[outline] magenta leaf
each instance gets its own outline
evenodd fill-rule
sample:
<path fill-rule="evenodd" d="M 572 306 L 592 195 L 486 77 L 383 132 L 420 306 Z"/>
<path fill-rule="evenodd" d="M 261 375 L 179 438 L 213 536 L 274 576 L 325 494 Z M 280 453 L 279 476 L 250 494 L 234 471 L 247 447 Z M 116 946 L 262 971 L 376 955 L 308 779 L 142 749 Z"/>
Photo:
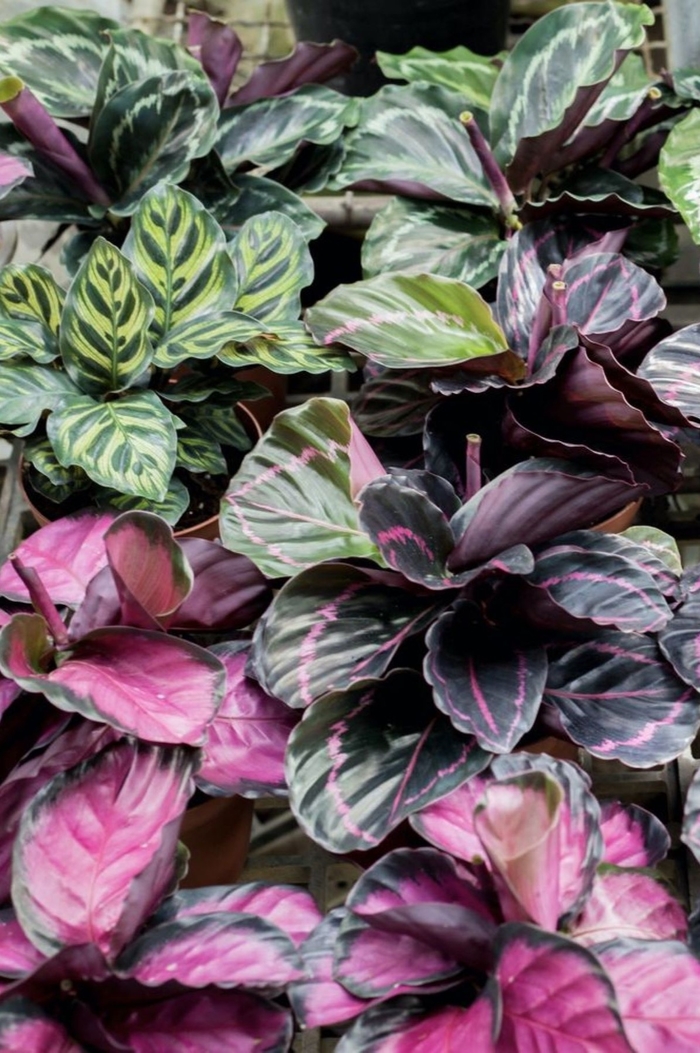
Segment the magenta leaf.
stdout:
<path fill-rule="evenodd" d="M 107 747 L 100 754 L 59 775 L 38 793 L 20 822 L 13 860 L 12 898 L 21 924 L 34 945 L 49 955 L 65 947 L 95 944 L 106 957 L 113 957 L 130 940 L 174 879 L 178 825 L 192 791 L 193 751 L 132 744 L 126 741 Z"/>
<path fill-rule="evenodd" d="M 475 1053 L 495 1053 L 493 1037 L 497 1028 L 496 1009 L 489 995 L 482 995 L 466 1009 L 461 1006 L 449 1006 L 427 1013 L 419 1000 L 404 999 L 400 1002 L 368 1010 L 339 1043 L 336 1053 L 451 1053 L 458 1050 L 471 1051 Z"/>
<path fill-rule="evenodd" d="M 606 631 L 597 638 L 574 647 L 550 662 L 545 700 L 554 706 L 568 735 L 596 756 L 622 760 L 640 769 L 674 759 L 690 744 L 700 721 L 700 703 L 695 692 L 681 682 L 662 656 L 654 639 L 643 635 Z"/>
<path fill-rule="evenodd" d="M 700 985 L 700 963 L 682 943 L 675 941 L 647 941 L 619 940 L 596 949 L 596 953 L 613 983 L 625 1029 L 634 1050 L 643 1053 L 667 1050 L 677 1053 L 694 1053 L 700 1045 L 700 1001 L 697 996 Z"/>
<path fill-rule="evenodd" d="M 21 977 L 32 972 L 44 963 L 45 957 L 26 936 L 12 909 L 6 908 L 0 912 L 0 977 L 7 978 Z"/>
<path fill-rule="evenodd" d="M 6 1000 L 0 1007 L 0 1045 L 4 1053 L 50 1053 L 83 1053 L 82 1047 L 72 1040 L 61 1023 L 46 1016 L 40 1007 L 27 999 L 19 996 Z"/>
<path fill-rule="evenodd" d="M 484 847 L 475 830 L 473 816 L 476 805 L 483 795 L 484 789 L 492 777 L 488 773 L 476 775 L 443 797 L 428 804 L 409 817 L 410 824 L 421 836 L 436 847 L 463 861 L 477 863 L 485 862 Z"/>
<path fill-rule="evenodd" d="M 33 168 L 31 164 L 24 159 L 7 154 L 0 153 L 0 199 L 4 197 L 29 176 L 33 176 Z"/>
<path fill-rule="evenodd" d="M 243 1053 L 288 1053 L 293 1035 L 293 1023 L 288 1010 L 241 991 L 227 991 L 211 988 L 204 991 L 178 993 L 176 997 L 133 1006 L 128 1012 L 122 1010 L 106 1020 L 111 1032 L 126 1042 L 134 1053 L 217 1053 L 227 1050 Z"/>
<path fill-rule="evenodd" d="M 124 978 L 131 978 L 148 987 L 156 987 L 173 980 L 189 987 L 203 988 L 210 985 L 275 991 L 303 975 L 300 959 L 290 938 L 277 927 L 261 918 L 245 914 L 222 912 L 176 918 L 148 929 L 124 950 L 115 967 L 116 974 Z"/>
<path fill-rule="evenodd" d="M 198 786 L 211 796 L 240 794 L 247 797 L 287 794 L 284 767 L 285 752 L 290 733 L 299 721 L 299 713 L 265 692 L 255 680 L 245 675 L 250 642 L 233 641 L 212 647 L 212 652 L 222 661 L 227 675 L 224 699 L 208 729 L 207 739 L 202 751 L 202 762 L 196 778 Z"/>
<path fill-rule="evenodd" d="M 437 713 L 421 676 L 400 670 L 385 679 L 345 692 L 330 693 L 311 707 L 290 737 L 286 761 L 291 807 L 303 828 L 316 840 L 331 851 L 340 852 L 374 847 L 409 814 L 450 791 L 486 766 L 489 756 L 469 737 L 458 734 L 444 717 Z"/>
<path fill-rule="evenodd" d="M 356 48 L 337 40 L 327 44 L 300 42 L 296 44 L 293 52 L 287 57 L 258 64 L 247 82 L 231 94 L 228 105 L 238 105 L 283 94 L 307 83 L 323 83 L 349 68 L 357 58 Z"/>
<path fill-rule="evenodd" d="M 97 572 L 108 563 L 103 538 L 105 532 L 114 520 L 113 513 L 81 513 L 80 515 L 65 517 L 43 527 L 20 544 L 16 551 L 24 563 L 36 570 L 54 603 L 74 607 L 82 603 L 88 583 Z M 0 570 L 0 592 L 9 598 L 27 602 L 29 598 L 27 590 L 8 561 Z"/>
<path fill-rule="evenodd" d="M 104 541 L 109 563 L 118 587 L 122 604 L 132 599 L 152 617 L 157 619 L 170 614 L 180 606 L 192 590 L 193 574 L 181 548 L 175 541 L 171 527 L 160 517 L 148 512 L 131 511 L 119 516 L 104 534 Z"/>
<path fill-rule="evenodd" d="M 247 557 L 230 552 L 217 543 L 195 538 L 181 540 L 180 545 L 193 571 L 194 581 L 191 592 L 166 624 L 177 629 L 198 629 L 235 630 L 251 624 L 263 613 L 271 598 L 271 590 L 265 578 Z"/>
<path fill-rule="evenodd" d="M 206 888 L 181 890 L 168 900 L 157 915 L 164 920 L 179 919 L 214 913 L 243 913 L 257 916 L 281 929 L 297 948 L 307 938 L 322 919 L 322 915 L 314 899 L 308 891 L 297 886 L 280 884 L 271 885 L 261 882 L 252 882 L 231 886 L 211 886 Z"/>
<path fill-rule="evenodd" d="M 420 849 L 398 849 L 383 857 L 360 877 L 348 896 L 347 906 L 356 915 L 362 918 L 373 928 L 392 933 L 408 935 L 468 965 L 481 968 L 490 963 L 490 948 L 500 916 L 490 886 L 483 883 L 483 875 L 431 848 Z"/>
<path fill-rule="evenodd" d="M 350 467 L 350 494 L 355 499 L 364 486 L 376 479 L 385 475 L 385 469 L 369 443 L 360 430 L 354 418 L 350 416 L 349 420 L 351 432 L 349 451 Z"/>
<path fill-rule="evenodd" d="M 688 925 L 685 911 L 660 883 L 649 875 L 626 869 L 605 869 L 596 876 L 590 896 L 581 914 L 571 929 L 571 936 L 587 947 L 613 939 L 626 938 L 652 940 L 677 939 L 683 941 L 687 938 Z"/>
<path fill-rule="evenodd" d="M 636 867 L 654 867 L 665 858 L 671 844 L 670 836 L 663 823 L 654 815 L 636 804 L 623 805 L 614 801 L 604 801 L 601 806 L 601 830 L 604 842 L 603 862 L 617 866 Z"/>
<path fill-rule="evenodd" d="M 563 1053 L 630 1053 L 631 1048 L 625 1036 L 612 985 L 593 954 L 564 937 L 519 923 L 511 923 L 502 927 L 496 939 L 497 966 L 495 977 L 502 1001 L 502 1023 L 496 1046 L 498 1053 L 527 1053 L 534 1050 L 550 1050 Z"/>

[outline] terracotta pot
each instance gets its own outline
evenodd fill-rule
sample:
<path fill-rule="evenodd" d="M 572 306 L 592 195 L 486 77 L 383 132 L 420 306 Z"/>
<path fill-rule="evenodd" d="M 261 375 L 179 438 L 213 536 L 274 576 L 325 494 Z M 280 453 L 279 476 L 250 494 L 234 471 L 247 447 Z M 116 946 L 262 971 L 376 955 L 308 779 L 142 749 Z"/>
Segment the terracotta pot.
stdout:
<path fill-rule="evenodd" d="M 238 880 L 246 861 L 249 845 L 254 801 L 237 796 L 228 798 L 213 798 L 186 811 L 179 836 L 190 852 L 189 869 L 186 877 L 181 883 L 181 887 L 192 888 L 221 884 L 230 884 Z"/>
<path fill-rule="evenodd" d="M 591 528 L 596 531 L 610 533 L 620 533 L 627 529 L 634 524 L 637 515 L 642 505 L 642 499 L 640 498 L 631 502 L 625 506 L 616 513 Z"/>

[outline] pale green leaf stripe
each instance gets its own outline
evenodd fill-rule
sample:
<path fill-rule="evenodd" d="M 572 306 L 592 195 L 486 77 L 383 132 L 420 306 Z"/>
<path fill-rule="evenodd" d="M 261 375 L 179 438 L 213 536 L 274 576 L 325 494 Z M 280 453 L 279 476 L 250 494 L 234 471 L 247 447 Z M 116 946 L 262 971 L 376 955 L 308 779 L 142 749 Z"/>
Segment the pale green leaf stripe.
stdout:
<path fill-rule="evenodd" d="M 188 358 L 205 359 L 213 357 L 227 344 L 233 342 L 246 342 L 265 331 L 264 326 L 256 320 L 242 313 L 230 311 L 185 322 L 169 331 L 154 353 L 153 363 L 160 368 L 171 368 Z"/>
<path fill-rule="evenodd" d="M 78 465 L 99 485 L 158 501 L 165 498 L 175 465 L 177 443 L 176 420 L 152 391 L 136 393 L 112 402 L 99 403 L 86 396 L 73 400 L 53 413 L 47 420 L 47 433 L 60 463 L 65 466 Z"/>
<path fill-rule="evenodd" d="M 339 138 L 345 126 L 356 119 L 357 101 L 320 85 L 307 84 L 284 96 L 262 99 L 243 106 L 232 107 L 224 111 L 219 122 L 219 131 L 215 146 L 227 170 L 233 170 L 247 160 L 262 166 L 276 167 L 291 158 L 301 143 L 330 144 Z"/>
<path fill-rule="evenodd" d="M 106 100 L 122 88 L 139 81 L 179 69 L 187 70 L 204 79 L 205 75 L 200 63 L 183 47 L 171 41 L 156 37 L 133 28 L 119 30 L 110 34 L 110 44 L 101 67 L 96 95 L 95 114 L 100 111 Z"/>
<path fill-rule="evenodd" d="M 697 146 L 700 141 L 700 111 L 694 109 L 673 128 L 661 152 L 659 166 L 659 178 L 661 186 L 681 214 L 694 241 L 700 245 L 700 151 Z"/>
<path fill-rule="evenodd" d="M 86 10 L 72 11 L 55 7 L 39 7 L 0 25 L 0 74 L 19 76 L 24 81 L 54 117 L 86 116 L 90 114 L 94 100 L 100 67 L 108 46 L 107 32 L 120 29 L 118 23 Z"/>
<path fill-rule="evenodd" d="M 492 94 L 490 117 L 492 146 L 501 165 L 507 165 L 515 155 L 519 142 L 524 138 L 535 137 L 558 126 L 564 115 L 573 104 L 580 89 L 606 80 L 614 74 L 617 51 L 641 46 L 645 38 L 645 26 L 653 23 L 654 17 L 646 5 L 608 2 L 585 2 L 559 8 L 538 20 L 518 42 L 505 60 Z"/>
<path fill-rule="evenodd" d="M 189 493 L 185 485 L 174 476 L 170 482 L 165 498 L 161 501 L 150 501 L 144 498 L 132 495 L 118 493 L 117 491 L 106 489 L 98 489 L 95 494 L 95 500 L 98 507 L 113 508 L 121 511 L 134 510 L 149 511 L 160 516 L 171 525 L 176 525 L 188 508 L 190 501 Z"/>
<path fill-rule="evenodd" d="M 234 266 L 229 257 L 224 233 L 217 222 L 194 196 L 176 187 L 161 183 L 147 193 L 134 214 L 131 227 L 122 251 L 132 262 L 140 280 L 152 294 L 155 304 L 155 313 L 152 324 L 152 335 L 155 344 L 174 327 L 201 316 L 231 309 L 235 302 L 237 286 Z"/>
<path fill-rule="evenodd" d="M 131 264 L 118 250 L 102 237 L 95 241 L 75 278 L 67 295 L 60 331 L 60 350 L 66 370 L 84 392 L 97 395 L 124 390 L 148 368 L 153 354 L 147 331 L 155 308 L 148 292 L 137 280 Z"/>
<path fill-rule="evenodd" d="M 60 402 L 68 396 L 80 397 L 80 391 L 65 373 L 51 368 L 42 368 L 34 364 L 13 363 L 0 364 L 0 424 L 7 426 L 36 423 L 44 411 L 55 409 Z"/>
<path fill-rule="evenodd" d="M 297 225 L 288 217 L 278 212 L 268 212 L 248 220 L 230 246 L 231 255 L 238 279 L 238 290 L 236 308 L 268 323 L 297 320 L 300 312 L 300 291 L 312 283 L 314 272 L 313 262 L 305 239 Z"/>
<path fill-rule="evenodd" d="M 40 473 L 47 478 L 54 487 L 60 487 L 73 484 L 73 488 L 77 485 L 87 485 L 89 481 L 82 469 L 76 467 L 66 468 L 59 463 L 50 442 L 47 438 L 27 440 L 23 449 L 23 459 L 29 463 Z"/>
<path fill-rule="evenodd" d="M 607 120 L 626 121 L 634 114 L 649 91 L 651 82 L 641 55 L 633 53 L 627 55 L 620 68 L 611 79 L 600 96 L 589 110 L 586 116 L 585 123 L 587 127 L 597 126 Z"/>
<path fill-rule="evenodd" d="M 37 362 L 45 364 L 50 362 L 57 357 L 57 349 L 50 335 L 44 327 L 37 323 L 27 321 L 21 322 L 13 320 L 0 318 L 0 360 L 8 360 L 20 357 L 29 357 Z"/>
<path fill-rule="evenodd" d="M 472 107 L 488 111 L 492 92 L 500 67 L 494 63 L 494 57 L 480 56 L 461 45 L 443 52 L 434 52 L 420 46 L 414 47 L 404 54 L 392 54 L 380 51 L 376 52 L 376 60 L 382 71 L 390 79 L 401 79 L 410 82 L 422 81 L 437 84 L 463 94 L 465 108 Z M 498 58 L 504 57 L 507 53 L 502 53 Z"/>
<path fill-rule="evenodd" d="M 225 405 L 209 402 L 179 407 L 178 412 L 180 418 L 186 427 L 192 429 L 205 438 L 220 445 L 230 446 L 235 449 L 246 450 L 251 448 L 251 441 L 242 419 L 238 414 L 234 404 L 229 403 Z M 183 433 L 179 431 L 178 438 Z"/>
<path fill-rule="evenodd" d="M 264 366 L 277 374 L 292 374 L 302 371 L 317 375 L 329 371 L 339 372 L 354 371 L 356 367 L 350 355 L 338 347 L 320 347 L 306 331 L 300 322 L 280 325 L 274 324 L 272 333 L 252 338 L 243 346 L 232 344 L 221 349 L 217 355 L 220 361 L 233 367 L 240 367 L 254 364 Z"/>
<path fill-rule="evenodd" d="M 65 294 L 49 270 L 36 264 L 24 265 L 9 264 L 0 269 L 0 308 L 8 318 L 41 323 L 54 336 L 58 335 Z"/>
<path fill-rule="evenodd" d="M 132 215 L 146 191 L 162 180 L 177 184 L 186 176 L 193 158 L 205 156 L 213 146 L 219 109 L 216 97 L 208 83 L 187 71 L 179 70 L 132 84 L 119 90 L 107 101 L 91 127 L 88 149 L 90 160 L 97 177 L 107 186 L 114 187 L 115 199 L 109 210 L 115 215 Z"/>
<path fill-rule="evenodd" d="M 416 84 L 405 86 L 388 85 L 364 101 L 359 125 L 347 134 L 345 159 L 339 173 L 328 185 L 336 190 L 363 179 L 412 181 L 429 188 L 452 200 L 493 208 L 498 208 L 498 202 L 478 159 L 459 120 L 465 101 L 463 97 L 437 85 Z"/>
<path fill-rule="evenodd" d="M 178 432 L 177 465 L 194 473 L 229 474 L 226 460 L 223 455 L 219 444 L 198 432 L 193 428 L 187 427 Z"/>
<path fill-rule="evenodd" d="M 238 173 L 232 178 L 233 192 L 227 196 L 209 202 L 210 209 L 230 237 L 238 231 L 243 223 L 251 217 L 267 211 L 274 210 L 282 212 L 294 221 L 308 240 L 318 237 L 326 224 L 298 195 L 275 181 L 258 175 Z"/>
<path fill-rule="evenodd" d="M 329 558 L 374 557 L 378 555 L 371 541 L 359 526 L 357 511 L 351 495 L 349 450 L 351 435 L 348 405 L 338 400 L 315 397 L 299 407 L 279 413 L 263 437 L 243 460 L 240 470 L 232 479 L 221 509 L 221 536 L 225 547 L 248 556 L 269 577 L 288 577 L 307 566 Z"/>

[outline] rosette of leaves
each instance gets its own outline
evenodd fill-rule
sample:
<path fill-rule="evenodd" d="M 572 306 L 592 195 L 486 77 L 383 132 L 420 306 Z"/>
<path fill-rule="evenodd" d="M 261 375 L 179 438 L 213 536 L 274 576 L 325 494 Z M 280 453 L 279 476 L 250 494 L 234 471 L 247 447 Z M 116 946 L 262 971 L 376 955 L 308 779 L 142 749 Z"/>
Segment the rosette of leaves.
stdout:
<path fill-rule="evenodd" d="M 41 6 L 0 25 L 0 104 L 11 121 L 0 131 L 0 218 L 35 218 L 77 225 L 82 235 L 67 248 L 67 264 L 73 268 L 97 234 L 119 243 L 143 194 L 161 180 L 182 185 L 200 196 L 231 235 L 251 216 L 274 209 L 288 214 L 313 237 L 321 231 L 321 221 L 284 182 L 284 169 L 302 153 L 318 151 L 314 179 L 319 188 L 340 160 L 336 144 L 346 123 L 354 119 L 354 102 L 321 85 L 355 59 L 355 50 L 341 43 L 330 45 L 299 44 L 288 58 L 260 65 L 247 82 L 234 89 L 231 85 L 243 48 L 233 28 L 194 12 L 183 45 L 124 27 L 93 12 Z"/>
<path fill-rule="evenodd" d="M 270 577 L 288 578 L 257 625 L 249 669 L 266 691 L 305 714 L 290 736 L 286 761 L 291 807 L 307 832 L 332 852 L 372 848 L 414 811 L 475 776 L 493 753 L 504 754 L 553 730 L 596 755 L 642 768 L 671 759 L 688 746 L 700 724 L 700 686 L 691 652 L 698 627 L 690 592 L 692 574 L 682 578 L 678 551 L 671 537 L 653 529 L 634 528 L 619 537 L 587 529 L 640 492 L 640 488 L 553 458 L 535 458 L 516 465 L 483 486 L 473 469 L 464 502 L 445 478 L 422 470 L 396 469 L 386 474 L 351 445 L 348 409 L 343 403 L 320 399 L 282 414 L 233 478 L 222 508 L 223 544 L 246 554 Z M 361 463 L 363 488 L 355 489 Z"/>
<path fill-rule="evenodd" d="M 72 1053 L 82 1050 L 251 1049 L 255 1046 L 284 1053 L 291 1048 L 293 1021 L 289 1006 L 280 996 L 304 974 L 298 947 L 322 918 L 309 892 L 294 886 L 253 883 L 175 891 L 187 867 L 178 843 L 179 827 L 194 785 L 198 753 L 189 747 L 136 743 L 128 738 L 106 744 L 94 735 L 91 752 L 84 732 L 82 758 L 74 735 L 72 757 L 64 747 L 66 770 L 55 770 L 27 803 L 20 821 L 12 863 L 11 899 L 0 912 L 2 939 L 0 943 L 0 1040 L 4 1049 L 59 1050 Z"/>
<path fill-rule="evenodd" d="M 189 506 L 187 480 L 217 478 L 223 486 L 239 451 L 251 445 L 235 406 L 241 398 L 259 397 L 266 389 L 237 380 L 235 370 L 260 363 L 279 373 L 347 368 L 352 365 L 346 353 L 320 352 L 299 322 L 299 290 L 311 281 L 313 269 L 305 238 L 292 220 L 277 212 L 251 217 L 230 243 L 212 215 L 188 192 L 161 182 L 146 194 L 133 215 L 131 229 L 121 250 L 100 237 L 93 243 L 66 293 L 43 267 L 9 265 L 0 272 L 0 426 L 24 439 L 32 487 L 54 505 L 73 497 L 73 509 L 95 503 L 152 509 L 175 523 Z"/>
<path fill-rule="evenodd" d="M 490 59 L 459 49 L 436 55 L 419 48 L 402 56 L 378 54 L 378 61 L 385 75 L 410 82 L 387 86 L 362 103 L 358 122 L 345 133 L 346 156 L 332 186 L 380 189 L 399 195 L 374 219 L 363 246 L 363 263 L 367 276 L 399 270 L 435 272 L 480 287 L 495 277 L 510 232 L 544 215 L 586 214 L 629 232 L 625 251 L 638 262 L 661 268 L 674 260 L 678 248 L 669 200 L 653 186 L 641 186 L 636 177 L 654 167 L 670 127 L 698 101 L 673 82 L 649 78 L 638 50 L 654 17 L 647 6 L 607 1 L 566 4 L 535 22 L 509 53 Z"/>
<path fill-rule="evenodd" d="M 342 344 L 366 354 L 371 366 L 356 407 L 358 422 L 366 434 L 380 438 L 421 436 L 428 415 L 425 463 L 463 487 L 463 442 L 465 433 L 480 434 L 484 441 L 483 465 L 491 475 L 530 455 L 562 457 L 604 474 L 642 484 L 652 494 L 667 493 L 680 485 L 682 454 L 673 434 L 689 426 L 689 414 L 660 387 L 649 383 L 639 363 L 669 328 L 658 316 L 667 301 L 654 277 L 619 253 L 620 238 L 616 232 L 604 234 L 587 224 L 544 220 L 528 225 L 511 239 L 500 263 L 494 316 L 477 292 L 458 280 L 428 275 L 386 274 L 337 288 L 307 312 L 307 324 L 321 345 Z M 457 442 L 458 468 L 445 466 L 444 445 Z M 437 354 L 436 332 L 449 354 Z"/>
<path fill-rule="evenodd" d="M 686 944 L 688 927 L 685 912 L 653 872 L 671 845 L 661 821 L 641 808 L 606 801 L 601 807 L 591 792 L 588 777 L 575 765 L 525 753 L 497 759 L 487 773 L 418 812 L 411 821 L 431 847 L 393 850 L 359 877 L 344 907 L 329 914 L 301 947 L 308 978 L 291 985 L 290 996 L 297 1015 L 308 1026 L 355 1021 L 338 1044 L 339 1053 L 394 1053 L 422 1049 L 460 1046 L 498 1053 L 519 1053 L 536 1048 L 584 1048 L 641 1053 L 662 1047 L 691 1050 L 700 1041 L 700 964 Z"/>

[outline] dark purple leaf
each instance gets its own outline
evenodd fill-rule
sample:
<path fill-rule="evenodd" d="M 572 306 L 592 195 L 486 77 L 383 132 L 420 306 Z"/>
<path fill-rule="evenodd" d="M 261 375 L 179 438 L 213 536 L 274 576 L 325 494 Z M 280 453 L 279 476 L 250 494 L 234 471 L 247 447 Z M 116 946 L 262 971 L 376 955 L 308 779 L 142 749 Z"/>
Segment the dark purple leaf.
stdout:
<path fill-rule="evenodd" d="M 57 994 L 62 988 L 66 991 L 70 983 L 71 990 L 82 984 L 102 983 L 110 976 L 110 970 L 102 954 L 93 943 L 65 948 L 44 961 L 34 971 L 15 981 L 0 994 L 2 1000 L 19 994 L 40 1003 L 47 1001 L 47 995 Z"/>
<path fill-rule="evenodd" d="M 502 1000 L 502 1023 L 496 1046 L 498 1053 L 528 1053 L 535 1050 L 550 1050 L 565 1053 L 630 1053 L 630 1047 L 625 1037 L 612 985 L 592 953 L 568 939 L 524 924 L 511 923 L 502 927 L 496 939 L 497 968 L 495 976 Z"/>
<path fill-rule="evenodd" d="M 50 955 L 64 947 L 93 943 L 108 957 L 115 955 L 131 939 L 175 877 L 175 852 L 180 819 L 192 790 L 193 751 L 182 748 L 166 749 L 121 742 L 55 778 L 39 792 L 20 822 L 13 859 L 12 899 L 24 931 L 39 949 Z"/>
<path fill-rule="evenodd" d="M 482 748 L 498 753 L 509 752 L 534 723 L 541 701 L 547 673 L 547 657 L 544 647 L 517 645 L 516 641 L 504 640 L 500 634 L 487 634 L 472 624 L 471 609 L 460 605 L 456 610 L 443 613 L 430 629 L 426 637 L 428 652 L 424 665 L 424 674 L 428 683 L 432 685 L 435 704 L 459 731 L 474 735 Z"/>
<path fill-rule="evenodd" d="M 131 978 L 148 987 L 156 987 L 175 979 L 185 986 L 199 988 L 213 985 L 222 987 L 251 988 L 259 990 L 280 988 L 303 975 L 297 951 L 290 938 L 276 926 L 258 917 L 245 914 L 232 914 L 223 912 L 177 918 L 149 929 L 130 944 L 123 952 L 115 966 L 115 973 L 124 978 Z"/>
<path fill-rule="evenodd" d="M 193 590 L 166 624 L 177 629 L 198 629 L 235 630 L 253 623 L 268 606 L 272 594 L 267 581 L 247 557 L 230 552 L 215 542 L 192 538 L 180 540 L 180 544 L 194 574 Z"/>
<path fill-rule="evenodd" d="M 289 735 L 298 722 L 300 714 L 265 692 L 257 682 L 244 674 L 250 644 L 231 642 L 212 647 L 212 651 L 223 663 L 227 675 L 224 699 L 208 729 L 207 739 L 202 751 L 202 762 L 196 777 L 197 785 L 213 796 L 238 794 L 248 797 L 285 794 L 284 755 Z"/>
<path fill-rule="evenodd" d="M 700 701 L 695 691 L 683 684 L 663 657 L 654 639 L 643 635 L 605 631 L 597 639 L 580 644 L 550 662 L 545 700 L 554 706 L 568 735 L 595 756 L 619 759 L 639 769 L 673 760 L 690 744 L 700 722 Z"/>
<path fill-rule="evenodd" d="M 700 1001 L 698 997 L 700 982 L 700 963 L 682 943 L 675 941 L 647 941 L 619 940 L 597 949 L 596 953 L 613 983 L 624 1027 L 634 1050 L 643 1053 L 667 1050 L 677 1053 L 695 1053 L 700 1044 Z"/>
<path fill-rule="evenodd" d="M 82 603 L 89 580 L 108 563 L 103 539 L 104 533 L 114 520 L 114 514 L 81 513 L 80 515 L 62 518 L 40 529 L 19 545 L 16 550 L 24 564 L 36 570 L 54 603 L 74 607 Z M 0 593 L 26 603 L 29 599 L 27 589 L 20 580 L 11 564 L 7 561 L 0 571 Z"/>
<path fill-rule="evenodd" d="M 696 323 L 680 330 L 656 345 L 645 357 L 638 370 L 639 376 L 648 381 L 663 401 L 677 408 L 688 418 L 695 422 L 700 422 L 700 388 L 698 384 L 698 365 L 700 361 L 700 323 Z"/>
<path fill-rule="evenodd" d="M 297 886 L 280 884 L 271 885 L 260 882 L 251 882 L 232 886 L 212 886 L 202 889 L 181 890 L 168 900 L 159 914 L 168 920 L 175 918 L 179 919 L 214 913 L 244 913 L 257 916 L 281 929 L 297 947 L 306 939 L 323 918 L 313 898 L 307 890 Z"/>
<path fill-rule="evenodd" d="M 664 825 L 655 815 L 636 804 L 623 805 L 615 801 L 604 801 L 601 806 L 601 830 L 604 842 L 603 862 L 613 865 L 631 867 L 654 867 L 665 858 L 671 843 L 669 834 Z"/>
<path fill-rule="evenodd" d="M 0 1008 L 0 1045 L 4 1053 L 50 1053 L 83 1053 L 82 1047 L 73 1040 L 58 1021 L 46 1016 L 39 1007 L 27 999 L 20 997 L 15 997 L 4 1002 Z"/>
<path fill-rule="evenodd" d="M 601 252 L 564 262 L 560 278 L 566 283 L 564 323 L 577 326 L 586 335 L 599 335 L 611 333 L 618 329 L 628 320 L 639 322 L 655 317 L 667 305 L 664 293 L 654 278 L 646 271 L 618 253 Z"/>
<path fill-rule="evenodd" d="M 607 478 L 574 464 L 547 458 L 538 458 L 519 463 L 489 482 L 452 518 L 451 525 L 458 542 L 447 564 L 453 571 L 484 561 L 516 544 L 532 545 L 552 538 L 569 530 L 591 526 L 622 507 L 639 494 L 639 489 L 623 482 Z"/>
<path fill-rule="evenodd" d="M 115 577 L 122 605 L 127 607 L 132 600 L 153 619 L 169 615 L 181 605 L 191 591 L 193 575 L 181 548 L 175 541 L 171 527 L 158 516 L 149 512 L 130 511 L 118 517 L 105 533 L 104 542 L 110 567 Z M 128 625 L 131 621 L 127 616 L 124 620 Z"/>
<path fill-rule="evenodd" d="M 253 652 L 253 669 L 266 691 L 295 708 L 303 708 L 328 691 L 351 687 L 354 683 L 383 675 L 399 646 L 407 639 L 425 629 L 451 598 L 409 592 L 404 589 L 405 579 L 396 574 L 369 571 L 339 563 L 327 563 L 301 572 L 286 584 L 256 628 Z"/>
<path fill-rule="evenodd" d="M 341 1040 L 337 1047 L 337 1053 L 451 1053 L 458 1050 L 468 1050 L 474 1053 L 494 1053 L 495 1047 L 493 1037 L 496 1031 L 496 1008 L 489 996 L 482 995 L 469 1007 L 449 1006 L 427 1013 L 419 1000 L 406 1000 L 369 1010 Z"/>
<path fill-rule="evenodd" d="M 692 599 L 681 606 L 673 618 L 659 634 L 658 639 L 661 650 L 679 677 L 697 691 L 700 690 L 700 649 L 698 645 L 700 634 L 700 626 L 697 613 L 697 602 Z"/>
<path fill-rule="evenodd" d="M 247 82 L 230 96 L 228 105 L 239 105 L 260 99 L 281 95 L 307 83 L 323 83 L 349 68 L 358 57 L 356 48 L 337 40 L 328 44 L 301 42 L 296 44 L 293 52 L 286 57 L 259 64 Z"/>
<path fill-rule="evenodd" d="M 245 992 L 208 989 L 204 991 L 178 993 L 176 997 L 135 1006 L 126 1012 L 122 1010 L 106 1021 L 112 1033 L 128 1042 L 128 1048 L 136 1053 L 221 1053 L 224 1049 L 241 1053 L 288 1053 L 293 1035 L 293 1023 L 289 1011 Z"/>
<path fill-rule="evenodd" d="M 443 797 L 428 804 L 410 817 L 410 824 L 420 835 L 433 845 L 459 859 L 467 862 L 482 863 L 485 858 L 484 847 L 474 828 L 473 815 L 476 805 L 481 799 L 491 777 L 488 773 L 476 775 Z"/>
<path fill-rule="evenodd" d="M 243 51 L 243 45 L 237 33 L 231 26 L 212 18 L 203 11 L 190 11 L 188 21 L 187 46 L 189 51 L 198 58 L 213 88 L 220 106 L 224 105 L 234 75 Z"/>
<path fill-rule="evenodd" d="M 571 935 L 581 944 L 591 946 L 613 939 L 627 938 L 649 940 L 675 939 L 685 942 L 688 930 L 686 914 L 680 905 L 659 882 L 649 875 L 622 868 L 603 871 L 596 876 L 590 896 L 581 914 L 571 928 Z"/>
<path fill-rule="evenodd" d="M 28 940 L 11 907 L 0 911 L 0 977 L 7 978 L 21 977 L 35 970 L 45 961 L 45 955 L 40 951 Z"/>
<path fill-rule="evenodd" d="M 291 735 L 287 756 L 287 771 L 292 809 L 304 829 L 317 841 L 336 853 L 375 846 L 407 816 L 467 780 L 486 765 L 489 755 L 478 747 L 473 738 L 458 734 L 444 717 L 436 713 L 423 678 L 401 670 L 382 680 L 350 691 L 328 695 L 313 705 Z"/>
<path fill-rule="evenodd" d="M 386 855 L 361 875 L 348 896 L 347 907 L 371 926 L 384 932 L 410 936 L 469 966 L 484 968 L 490 963 L 490 947 L 500 918 L 496 901 L 488 884 L 484 884 L 479 873 L 431 848 L 417 849 L 398 849 Z"/>
<path fill-rule="evenodd" d="M 373 365 L 373 373 L 367 376 L 353 404 L 353 418 L 366 435 L 381 437 L 418 435 L 422 432 L 426 415 L 440 400 L 431 387 L 431 372 L 422 369 L 408 370 L 385 370 Z"/>
<path fill-rule="evenodd" d="M 685 803 L 681 835 L 681 839 L 688 847 L 696 858 L 700 861 L 700 768 L 695 773 L 688 788 Z"/>
<path fill-rule="evenodd" d="M 617 389 L 623 392 L 632 405 L 641 411 L 649 420 L 687 428 L 691 424 L 681 411 L 663 400 L 649 381 L 627 367 L 618 360 L 622 354 L 627 354 L 639 342 L 643 343 L 642 334 L 646 333 L 646 326 L 627 322 L 630 334 L 629 340 L 625 335 L 625 326 L 616 333 L 605 337 L 605 345 L 589 339 L 582 341 L 587 349 L 589 357 L 603 368 L 608 379 Z"/>

